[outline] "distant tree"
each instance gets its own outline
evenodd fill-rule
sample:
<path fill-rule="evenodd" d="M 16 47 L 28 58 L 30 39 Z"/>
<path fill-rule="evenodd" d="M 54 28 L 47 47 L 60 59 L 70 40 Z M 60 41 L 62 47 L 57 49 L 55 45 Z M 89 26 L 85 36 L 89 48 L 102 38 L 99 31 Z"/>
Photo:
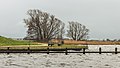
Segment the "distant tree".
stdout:
<path fill-rule="evenodd" d="M 101 40 L 104 41 L 105 41 L 105 39 Z"/>
<path fill-rule="evenodd" d="M 38 41 L 42 41 L 46 42 L 53 38 L 55 38 L 59 36 L 62 37 L 64 33 L 63 34 L 64 29 L 64 25 L 65 25 L 62 21 L 58 19 L 53 15 L 51 15 L 45 12 L 43 12 L 37 9 L 33 9 L 35 10 L 29 10 L 27 13 L 29 17 L 28 19 L 24 19 L 24 23 L 25 23 L 28 29 L 27 32 L 28 36 L 27 34 L 27 38 L 34 39 Z"/>
<path fill-rule="evenodd" d="M 67 33 L 67 36 L 73 39 L 74 40 L 83 40 L 87 38 L 88 37 L 89 29 L 85 28 L 87 27 L 77 22 L 70 21 L 72 22 L 69 22 Z"/>
<path fill-rule="evenodd" d="M 106 41 L 112 41 L 110 39 L 106 39 Z"/>
<path fill-rule="evenodd" d="M 118 39 L 118 42 L 120 42 L 120 39 Z"/>
<path fill-rule="evenodd" d="M 117 42 L 119 40 L 115 39 L 114 38 L 113 42 Z"/>

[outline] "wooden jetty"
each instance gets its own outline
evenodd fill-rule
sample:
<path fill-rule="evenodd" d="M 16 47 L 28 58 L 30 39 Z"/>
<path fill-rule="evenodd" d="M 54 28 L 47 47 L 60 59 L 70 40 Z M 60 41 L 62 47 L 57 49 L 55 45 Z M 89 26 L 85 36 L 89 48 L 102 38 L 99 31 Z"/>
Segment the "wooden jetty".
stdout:
<path fill-rule="evenodd" d="M 115 54 L 120 53 L 120 52 L 119 50 L 118 52 L 116 47 L 114 51 L 102 51 L 102 50 L 100 47 L 98 51 L 86 51 L 86 50 L 84 47 L 83 49 L 79 48 L 71 48 L 57 49 L 49 49 L 51 48 L 43 49 L 30 49 L 29 47 L 26 49 L 10 49 L 10 47 L 6 48 L 8 49 L 0 49 L 0 53 L 8 53 L 6 54 L 15 53 L 28 53 L 26 54 L 35 53 L 44 53 L 48 54 L 53 53 L 63 53 L 67 55 L 69 53 L 84 53 L 82 54 L 91 53 L 100 53 L 98 54 L 107 53 L 114 53 Z M 70 50 L 76 50 L 74 51 L 68 51 Z"/>

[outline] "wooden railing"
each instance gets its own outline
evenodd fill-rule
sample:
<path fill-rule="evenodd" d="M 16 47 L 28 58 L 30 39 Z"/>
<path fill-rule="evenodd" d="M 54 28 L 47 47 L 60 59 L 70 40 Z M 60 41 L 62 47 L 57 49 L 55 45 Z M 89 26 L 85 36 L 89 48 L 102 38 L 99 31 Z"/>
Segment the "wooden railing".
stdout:
<path fill-rule="evenodd" d="M 0 49 L 0 53 L 7 53 L 8 55 L 9 53 L 27 53 L 27 54 L 30 54 L 30 53 L 46 53 L 46 54 L 50 54 L 50 53 L 65 53 L 67 56 L 69 53 L 83 53 L 83 54 L 86 54 L 86 53 L 99 53 L 99 54 L 102 54 L 102 53 L 114 53 L 114 54 L 117 54 L 120 53 L 120 51 L 118 51 L 116 47 L 114 51 L 102 51 L 102 49 L 100 47 L 98 51 L 86 51 L 86 49 L 84 48 L 82 49 L 81 48 L 62 48 L 62 49 L 50 49 L 50 48 L 46 48 L 46 49 L 31 49 L 28 47 L 27 49 L 10 49 L 10 47 L 8 47 L 7 49 Z M 72 50 L 72 51 L 69 51 L 69 50 Z M 74 50 L 74 51 L 73 51 Z"/>

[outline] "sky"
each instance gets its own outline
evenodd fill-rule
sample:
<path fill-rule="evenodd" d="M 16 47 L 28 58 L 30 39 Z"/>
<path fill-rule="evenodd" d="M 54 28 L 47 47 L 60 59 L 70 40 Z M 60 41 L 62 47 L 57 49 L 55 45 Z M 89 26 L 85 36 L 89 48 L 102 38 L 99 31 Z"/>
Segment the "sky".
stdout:
<path fill-rule="evenodd" d="M 17 37 L 22 38 L 26 36 L 27 35 L 26 30 L 27 32 L 27 28 L 25 26 L 23 19 L 27 18 L 27 11 L 30 9 L 38 9 L 44 12 L 47 12 L 53 15 L 54 15 L 61 20 L 66 24 L 69 22 L 67 21 L 75 21 L 80 23 L 84 25 L 90 30 L 89 34 L 89 38 L 92 39 L 107 39 L 105 38 L 114 39 L 120 39 L 120 4 L 120 0 L 0 0 L 0 35 L 11 38 L 15 38 Z"/>

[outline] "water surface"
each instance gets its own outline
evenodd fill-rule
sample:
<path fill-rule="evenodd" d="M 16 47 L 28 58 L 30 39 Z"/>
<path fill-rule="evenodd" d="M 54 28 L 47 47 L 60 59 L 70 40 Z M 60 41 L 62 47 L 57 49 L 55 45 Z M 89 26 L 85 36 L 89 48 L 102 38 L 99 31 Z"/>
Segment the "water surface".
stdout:
<path fill-rule="evenodd" d="M 84 54 L 86 55 L 82 54 L 78 54 L 80 53 L 74 54 L 67 54 L 69 55 L 61 54 L 48 54 L 50 55 L 44 54 L 37 54 L 33 53 L 35 54 L 8 54 L 10 55 L 4 54 L 0 54 L 0 68 L 120 68 L 120 54 L 113 54 L 115 53 L 107 54 Z M 119 51 L 120 50 L 120 46 L 118 45 L 98 45 L 100 46 L 94 45 L 89 45 L 89 50 L 91 51 L 95 50 L 93 51 L 98 51 L 99 47 L 103 48 L 101 49 L 103 50 L 114 51 L 115 47 L 117 47 Z"/>

